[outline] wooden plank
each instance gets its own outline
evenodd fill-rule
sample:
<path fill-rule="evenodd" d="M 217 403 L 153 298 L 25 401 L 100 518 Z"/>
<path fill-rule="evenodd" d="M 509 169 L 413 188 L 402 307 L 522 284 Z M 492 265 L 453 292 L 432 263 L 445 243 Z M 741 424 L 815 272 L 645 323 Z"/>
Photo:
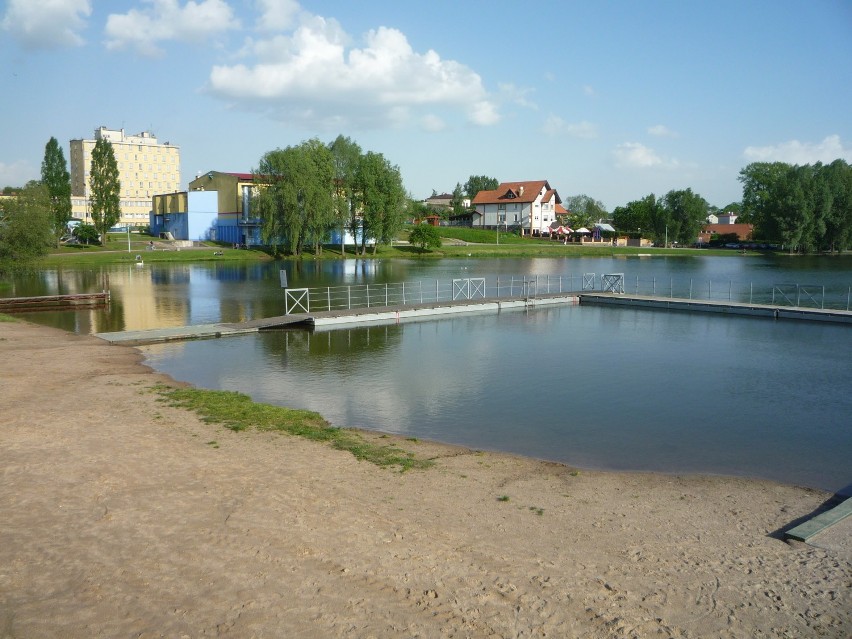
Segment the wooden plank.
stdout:
<path fill-rule="evenodd" d="M 852 513 L 852 498 L 849 498 L 837 506 L 816 516 L 786 532 L 785 536 L 789 538 L 804 542 L 831 526 L 844 519 Z"/>
<path fill-rule="evenodd" d="M 23 312 L 35 310 L 42 310 L 70 308 L 81 306 L 103 305 L 109 302 L 109 292 L 95 293 L 40 296 L 28 297 L 0 298 L 0 312 Z"/>

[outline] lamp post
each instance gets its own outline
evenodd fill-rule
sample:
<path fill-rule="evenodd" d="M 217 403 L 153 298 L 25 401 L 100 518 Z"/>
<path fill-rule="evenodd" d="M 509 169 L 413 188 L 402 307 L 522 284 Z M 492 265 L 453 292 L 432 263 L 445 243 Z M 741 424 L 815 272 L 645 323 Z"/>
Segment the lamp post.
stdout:
<path fill-rule="evenodd" d="M 130 228 L 129 223 L 126 223 L 127 238 L 127 242 L 128 252 L 129 254 L 131 252 L 130 233 Z"/>

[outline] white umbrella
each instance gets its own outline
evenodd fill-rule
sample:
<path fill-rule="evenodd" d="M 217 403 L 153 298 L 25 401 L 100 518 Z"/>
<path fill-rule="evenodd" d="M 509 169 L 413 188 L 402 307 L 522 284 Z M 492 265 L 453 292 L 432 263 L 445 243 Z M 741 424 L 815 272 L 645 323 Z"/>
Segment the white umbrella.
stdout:
<path fill-rule="evenodd" d="M 575 232 L 579 234 L 588 234 L 591 232 L 586 228 L 584 227 L 580 227 L 582 228 L 576 230 Z"/>

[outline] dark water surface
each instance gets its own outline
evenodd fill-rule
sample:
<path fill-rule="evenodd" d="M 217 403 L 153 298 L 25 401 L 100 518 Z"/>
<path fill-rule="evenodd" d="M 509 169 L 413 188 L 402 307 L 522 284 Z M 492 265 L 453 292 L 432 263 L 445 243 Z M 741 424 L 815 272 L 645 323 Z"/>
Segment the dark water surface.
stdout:
<path fill-rule="evenodd" d="M 522 454 L 592 468 L 711 473 L 761 477 L 836 491 L 852 483 L 852 330 L 851 326 L 617 308 L 559 307 L 318 333 L 285 332 L 144 347 L 150 366 L 204 388 L 239 390 L 260 401 L 318 410 L 333 423 Z M 123 265 L 101 270 L 59 269 L 16 281 L 9 296 L 96 291 L 106 276 L 114 300 L 108 311 L 32 314 L 26 318 L 81 333 L 238 321 L 283 314 L 279 269 L 287 268 L 290 287 L 301 287 L 479 277 L 550 275 L 582 280 L 582 273 L 624 273 L 627 291 L 653 283 L 661 293 L 670 285 L 682 295 L 687 282 L 697 290 L 770 290 L 778 284 L 827 285 L 843 305 L 852 285 L 852 258 L 694 257 L 456 260 L 329 261 L 269 264 L 208 263 L 152 266 Z"/>

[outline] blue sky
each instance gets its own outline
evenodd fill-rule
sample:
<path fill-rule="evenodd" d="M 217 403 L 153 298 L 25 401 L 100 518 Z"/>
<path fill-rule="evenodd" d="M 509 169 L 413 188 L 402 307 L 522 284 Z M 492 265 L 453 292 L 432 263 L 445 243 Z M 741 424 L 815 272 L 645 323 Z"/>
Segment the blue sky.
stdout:
<path fill-rule="evenodd" d="M 39 176 L 45 143 L 54 135 L 68 152 L 69 139 L 90 138 L 98 125 L 134 133 L 147 130 L 181 148 L 183 186 L 200 171 L 251 171 L 265 152 L 316 137 L 328 143 L 341 133 L 399 165 L 407 190 L 416 198 L 451 190 L 472 175 L 489 175 L 501 181 L 547 179 L 563 198 L 583 193 L 602 201 L 610 209 L 651 193 L 690 188 L 718 207 L 741 198 L 738 172 L 752 161 L 781 161 L 797 164 L 852 159 L 852 3 L 848 0 L 693 1 L 435 0 L 427 2 L 324 0 L 4 0 L 0 22 L 2 117 L 0 121 L 0 185 L 20 185 Z"/>

